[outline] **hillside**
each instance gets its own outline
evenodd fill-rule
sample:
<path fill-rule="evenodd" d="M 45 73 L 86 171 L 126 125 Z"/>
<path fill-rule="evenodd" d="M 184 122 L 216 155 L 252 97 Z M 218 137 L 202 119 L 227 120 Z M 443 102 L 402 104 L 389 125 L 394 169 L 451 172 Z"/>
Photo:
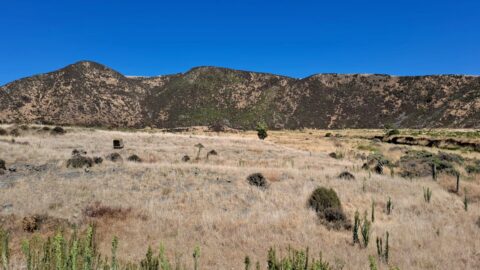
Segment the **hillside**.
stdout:
<path fill-rule="evenodd" d="M 272 128 L 278 129 L 315 128 L 378 128 L 388 124 L 406 128 L 436 127 L 453 128 L 480 128 L 480 77 L 459 75 L 419 76 L 360 75 L 320 74 L 301 79 L 297 79 L 270 74 L 241 71 L 214 67 L 200 67 L 192 69 L 185 73 L 154 77 L 128 77 L 100 64 L 92 62 L 78 62 L 57 71 L 21 79 L 0 87 L 0 121 L 6 123 L 20 122 L 25 123 L 50 123 L 70 125 L 121 127 L 154 127 L 163 128 L 221 123 L 236 128 L 252 129 L 258 121 L 264 121 Z"/>

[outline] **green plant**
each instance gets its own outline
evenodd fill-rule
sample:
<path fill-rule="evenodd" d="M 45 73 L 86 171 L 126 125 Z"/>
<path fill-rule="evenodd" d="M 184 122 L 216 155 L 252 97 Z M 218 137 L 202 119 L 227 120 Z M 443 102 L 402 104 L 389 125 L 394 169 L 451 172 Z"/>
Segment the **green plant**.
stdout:
<path fill-rule="evenodd" d="M 245 270 L 249 270 L 250 268 L 251 261 L 250 260 L 249 256 L 246 256 L 244 261 L 245 265 Z"/>
<path fill-rule="evenodd" d="M 194 260 L 194 270 L 198 270 L 198 262 L 200 255 L 200 247 L 198 246 L 196 246 L 194 250 L 193 256 Z"/>
<path fill-rule="evenodd" d="M 260 123 L 258 124 L 256 129 L 258 138 L 262 140 L 263 140 L 268 137 L 267 130 L 267 125 L 264 123 Z"/>
<path fill-rule="evenodd" d="M 431 199 L 432 194 L 432 190 L 431 192 L 430 188 L 427 187 L 426 189 L 425 187 L 423 188 L 424 200 L 425 202 L 429 203 Z"/>
<path fill-rule="evenodd" d="M 360 221 L 359 212 L 357 211 L 355 211 L 354 219 L 353 232 L 353 243 L 355 246 L 355 243 L 360 243 L 358 232 L 358 230 L 360 226 Z"/>
<path fill-rule="evenodd" d="M 378 270 L 377 264 L 374 257 L 375 256 L 369 255 L 368 260 L 369 258 L 369 269 L 372 270 Z"/>
<path fill-rule="evenodd" d="M 153 256 L 153 252 L 151 247 L 149 246 L 145 257 L 140 263 L 140 269 L 143 270 L 158 270 L 159 268 L 159 262 L 158 258 Z"/>
<path fill-rule="evenodd" d="M 383 261 L 388 264 L 389 254 L 389 233 L 387 230 L 386 235 L 385 247 L 383 249 L 383 239 L 378 237 L 376 238 L 377 250 L 377 254 L 379 258 Z"/>
<path fill-rule="evenodd" d="M 391 198 L 392 197 L 388 197 L 388 199 L 386 205 L 386 209 L 387 215 L 390 215 L 392 210 L 393 210 L 393 204 Z"/>
<path fill-rule="evenodd" d="M 367 218 L 367 212 L 365 212 L 365 213 L 362 226 L 361 227 L 362 240 L 365 248 L 366 247 L 367 247 L 369 243 L 370 237 L 371 223 Z"/>
<path fill-rule="evenodd" d="M 311 195 L 308 201 L 308 205 L 316 211 L 320 219 L 327 222 L 327 226 L 332 226 L 337 229 L 344 227 L 349 229 L 349 225 L 346 217 L 342 209 L 340 201 L 336 193 L 333 189 L 329 189 L 322 187 L 317 187 Z"/>
<path fill-rule="evenodd" d="M 112 251 L 111 266 L 111 270 L 117 270 L 118 268 L 117 261 L 117 257 L 116 255 L 118 247 L 118 239 L 115 235 L 112 241 Z"/>

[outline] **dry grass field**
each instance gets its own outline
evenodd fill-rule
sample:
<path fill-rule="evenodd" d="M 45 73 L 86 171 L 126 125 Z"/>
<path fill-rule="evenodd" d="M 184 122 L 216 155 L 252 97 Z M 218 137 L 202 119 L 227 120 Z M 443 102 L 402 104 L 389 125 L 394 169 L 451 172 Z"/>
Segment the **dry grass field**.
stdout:
<path fill-rule="evenodd" d="M 268 249 L 273 246 L 284 253 L 288 245 L 299 249 L 309 247 L 312 254 L 320 254 L 336 269 L 369 269 L 368 255 L 377 255 L 375 240 L 389 232 L 390 265 L 378 262 L 379 269 L 389 269 L 394 266 L 403 269 L 480 269 L 480 174 L 467 174 L 460 165 L 455 165 L 461 174 L 461 189 L 459 195 L 452 192 L 456 178 L 449 174 L 440 174 L 436 182 L 430 177 L 404 178 L 387 170 L 381 175 L 360 168 L 365 161 L 358 156 L 381 153 L 395 163 L 409 149 L 422 150 L 422 147 L 399 146 L 352 137 L 325 137 L 325 131 L 312 130 L 298 131 L 270 131 L 267 140 L 259 140 L 254 132 L 219 133 L 199 131 L 172 134 L 153 131 L 124 132 L 81 128 L 66 128 L 67 134 L 55 136 L 32 128 L 22 131 L 13 144 L 10 136 L 0 136 L 0 159 L 5 160 L 7 167 L 17 169 L 0 175 L 0 224 L 11 233 L 12 259 L 20 269 L 20 240 L 37 235 L 52 235 L 59 226 L 69 228 L 75 225 L 82 228 L 91 223 L 96 223 L 99 247 L 102 253 L 109 256 L 112 236 L 119 236 L 119 259 L 126 261 L 137 260 L 145 255 L 146 247 L 164 243 L 170 258 L 179 257 L 188 266 L 192 265 L 191 252 L 197 244 L 201 249 L 200 269 L 244 269 L 243 262 L 247 254 L 254 262 L 260 261 L 264 270 Z M 337 192 L 348 220 L 353 221 L 355 210 L 370 215 L 373 201 L 375 210 L 375 220 L 372 224 L 370 244 L 366 248 L 352 244 L 352 231 L 330 229 L 322 224 L 314 211 L 307 206 L 309 195 L 318 186 L 332 188 Z M 66 168 L 73 149 L 82 149 L 91 157 L 104 157 L 116 151 L 124 160 L 116 163 L 108 160 L 89 168 Z M 261 172 L 269 182 L 268 188 L 260 189 L 247 183 L 247 175 Z M 25 231 L 24 217 L 42 216 L 41 224 L 32 232 Z M 447 150 L 470 159 L 480 159 L 480 152 Z M 114 151 L 111 141 L 122 137 L 126 148 Z M 356 177 L 355 181 L 336 178 L 343 171 L 349 171 Z M 431 203 L 424 202 L 424 190 L 428 186 L 432 191 Z M 386 214 L 386 203 L 390 196 L 394 206 L 391 215 Z M 381 131 L 357 131 L 332 131 L 346 135 Z M 131 162 L 126 158 L 133 154 L 139 155 L 143 162 Z M 464 188 L 467 188 L 468 211 L 464 210 Z M 343 159 L 334 159 L 328 155 L 332 152 L 342 153 Z M 198 142 L 204 146 L 197 161 Z M 183 155 L 190 155 L 191 161 L 182 162 Z M 209 150 L 214 150 L 219 154 L 206 157 Z M 435 153 L 440 150 L 424 148 Z"/>

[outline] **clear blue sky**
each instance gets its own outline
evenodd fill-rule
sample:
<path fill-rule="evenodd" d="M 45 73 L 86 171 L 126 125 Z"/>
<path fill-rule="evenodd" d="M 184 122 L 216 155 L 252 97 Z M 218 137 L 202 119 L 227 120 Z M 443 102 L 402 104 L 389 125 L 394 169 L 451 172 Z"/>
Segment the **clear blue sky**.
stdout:
<path fill-rule="evenodd" d="M 120 0 L 40 1 L 5 0 L 0 2 L 0 85 L 21 77 L 50 71 L 80 60 L 93 60 L 111 67 L 127 75 L 156 75 L 183 72 L 194 66 L 210 65 L 281 74 L 299 78 L 322 72 L 351 73 L 383 73 L 403 75 L 456 73 L 457 74 L 480 74 L 480 1 L 443 1 L 439 0 L 393 1 L 285 1 L 281 0 L 269 1 L 254 0 L 248 1 L 199 1 L 124 1 Z"/>

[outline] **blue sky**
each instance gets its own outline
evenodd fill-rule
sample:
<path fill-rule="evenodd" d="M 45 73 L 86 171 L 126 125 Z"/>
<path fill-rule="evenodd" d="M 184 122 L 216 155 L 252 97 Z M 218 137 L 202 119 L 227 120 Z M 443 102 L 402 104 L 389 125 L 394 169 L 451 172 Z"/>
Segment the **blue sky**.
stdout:
<path fill-rule="evenodd" d="M 127 75 L 156 75 L 183 72 L 195 66 L 208 65 L 274 73 L 301 78 L 317 73 L 329 72 L 342 73 L 384 73 L 400 75 L 446 74 L 480 74 L 480 1 L 419 1 L 282 1 L 226 1 L 121 1 L 98 0 L 68 1 L 5 1 L 0 2 L 0 85 L 25 76 L 51 71 L 80 60 L 93 60 L 111 67 Z"/>

